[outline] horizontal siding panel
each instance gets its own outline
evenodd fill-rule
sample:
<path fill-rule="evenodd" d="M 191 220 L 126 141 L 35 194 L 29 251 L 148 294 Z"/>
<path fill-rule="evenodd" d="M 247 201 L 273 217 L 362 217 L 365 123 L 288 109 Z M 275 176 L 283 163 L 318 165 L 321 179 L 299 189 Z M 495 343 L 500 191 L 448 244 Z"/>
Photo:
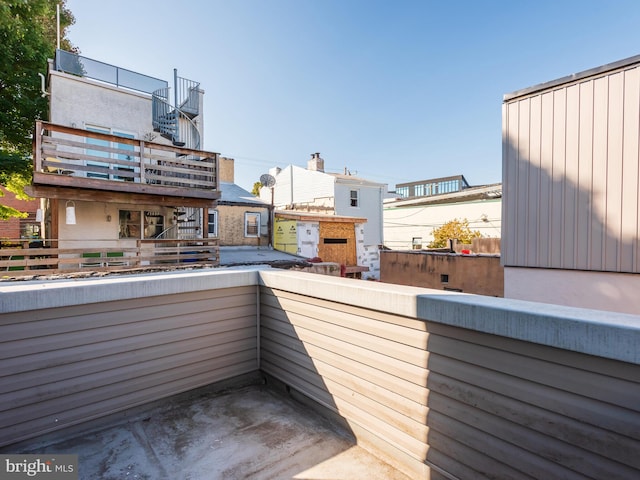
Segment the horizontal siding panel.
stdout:
<path fill-rule="evenodd" d="M 0 328 L 10 325 L 52 319 L 60 323 L 62 329 L 71 327 L 71 330 L 77 330 L 73 317 L 83 317 L 89 312 L 96 316 L 101 313 L 106 315 L 102 317 L 109 324 L 109 320 L 114 321 L 113 312 L 137 311 L 146 318 L 153 317 L 150 311 L 162 312 L 164 307 L 182 304 L 184 309 L 188 311 L 198 311 L 197 307 L 192 310 L 188 306 L 208 303 L 210 308 L 200 306 L 200 311 L 210 309 L 227 308 L 233 306 L 255 304 L 255 286 L 249 286 L 192 292 L 188 292 L 172 295 L 152 296 L 133 299 L 121 300 L 113 302 L 85 303 L 63 307 L 7 313 L 0 315 Z M 162 313 L 156 313 L 159 318 L 163 317 Z M 60 333 L 54 330 L 47 333 Z"/>
<path fill-rule="evenodd" d="M 120 336 L 127 332 L 120 327 L 114 327 L 118 331 L 112 333 L 116 338 L 103 339 L 95 338 L 96 343 L 70 345 L 61 350 L 36 352 L 28 355 L 17 356 L 1 361 L 4 368 L 3 373 L 22 376 L 31 371 L 36 371 L 57 366 L 61 367 L 81 361 L 90 361 L 100 357 L 111 356 L 115 350 L 121 353 L 132 352 L 137 355 L 140 350 L 158 345 L 166 345 L 182 340 L 194 339 L 206 335 L 213 335 L 245 329 L 255 329 L 255 318 L 243 317 L 226 320 L 221 320 L 208 323 L 198 323 L 178 328 L 156 331 L 152 331 L 153 321 L 148 321 L 149 332 L 148 334 L 125 337 Z"/>
<path fill-rule="evenodd" d="M 342 372 L 337 381 L 332 379 L 325 375 L 317 368 L 307 368 L 301 364 L 295 356 L 291 356 L 290 352 L 283 351 L 286 357 L 270 352 L 264 352 L 263 360 L 270 364 L 283 364 L 285 357 L 288 362 L 281 368 L 301 377 L 328 392 L 334 400 L 339 398 L 349 402 L 366 411 L 375 412 L 376 416 L 385 421 L 390 425 L 419 440 L 426 442 L 426 429 L 425 418 L 415 418 L 396 411 L 391 404 L 381 403 L 372 398 L 366 387 L 362 388 L 361 384 L 354 389 L 344 385 L 344 378 L 350 376 L 348 372 Z"/>
<path fill-rule="evenodd" d="M 286 357 L 289 361 L 293 361 L 318 374 L 325 380 L 331 380 L 337 382 L 371 398 L 379 403 L 389 406 L 406 416 L 424 423 L 427 414 L 426 401 L 419 402 L 401 395 L 397 392 L 404 382 L 398 381 L 390 383 L 388 387 L 382 387 L 373 383 L 367 376 L 358 376 L 354 370 L 348 367 L 354 364 L 339 356 L 324 355 L 325 352 L 316 352 L 320 355 L 315 355 L 310 352 L 300 352 L 294 351 L 276 342 L 267 340 L 263 337 L 261 344 L 265 353 L 274 353 Z M 328 357 L 329 363 L 323 361 L 318 357 Z M 421 396 L 426 398 L 426 389 L 422 389 Z"/>
<path fill-rule="evenodd" d="M 454 439 L 470 448 L 479 452 L 485 457 L 484 462 L 474 464 L 475 469 L 486 470 L 490 477 L 501 478 L 500 474 L 507 461 L 510 469 L 519 470 L 520 475 L 530 475 L 537 479 L 560 478 L 568 480 L 584 479 L 584 476 L 562 466 L 535 456 L 529 455 L 527 451 L 496 436 L 491 435 L 468 424 L 459 421 L 455 418 L 447 416 L 433 409 L 428 420 L 431 429 Z M 459 452 L 454 452 L 460 463 L 468 465 L 466 459 L 459 456 Z"/>
<path fill-rule="evenodd" d="M 103 404 L 119 404 L 122 397 L 137 392 L 144 393 L 145 388 L 152 388 L 156 385 L 167 384 L 192 376 L 196 378 L 200 375 L 208 375 L 215 376 L 216 370 L 254 360 L 253 368 L 256 368 L 255 352 L 246 351 L 236 352 L 218 357 L 215 361 L 204 361 L 187 363 L 170 368 L 163 368 L 157 365 L 155 369 L 146 366 L 134 373 L 136 376 L 124 378 L 126 371 L 121 371 L 117 381 L 112 381 L 113 377 L 106 379 L 106 383 L 98 383 L 94 381 L 89 388 L 51 398 L 44 398 L 40 401 L 24 406 L 12 409 L 12 416 L 4 415 L 2 421 L 4 427 L 20 423 L 33 417 L 36 411 L 38 417 L 56 418 L 60 421 L 72 414 L 75 409 L 103 402 Z"/>
<path fill-rule="evenodd" d="M 427 452 L 427 446 L 409 435 L 383 422 L 370 413 L 360 409 L 341 398 L 331 396 L 325 388 L 320 388 L 307 382 L 305 378 L 297 375 L 292 375 L 289 369 L 296 369 L 282 362 L 274 363 L 265 362 L 263 369 L 268 373 L 283 382 L 295 388 L 312 399 L 341 415 L 349 421 L 354 422 L 417 459 L 424 459 Z"/>
<path fill-rule="evenodd" d="M 507 451 L 494 450 L 494 446 L 486 448 L 484 442 L 472 446 L 487 455 L 501 461 L 509 455 L 510 445 L 517 445 L 520 451 L 518 455 L 519 463 L 528 472 L 533 472 L 536 464 L 541 470 L 535 475 L 539 478 L 549 478 L 557 475 L 558 464 L 564 465 L 562 471 L 571 470 L 581 475 L 597 478 L 632 478 L 633 469 L 599 455 L 585 451 L 579 447 L 509 421 L 501 416 L 493 415 L 439 394 L 432 391 L 432 398 L 430 405 L 433 411 L 456 420 L 455 426 L 464 425 L 502 440 L 509 446 Z M 452 432 L 440 430 L 441 432 L 451 436 L 458 433 L 454 428 Z"/>
<path fill-rule="evenodd" d="M 491 478 L 503 480 L 542 480 L 535 477 L 511 467 L 512 459 L 501 459 L 497 461 L 493 458 L 462 443 L 455 438 L 449 437 L 432 428 L 429 435 L 429 442 L 428 461 L 442 469 L 457 479 L 470 479 Z M 451 480 L 451 476 L 446 479 Z"/>
<path fill-rule="evenodd" d="M 387 391 L 391 391 L 412 403 L 416 402 L 421 410 L 426 405 L 427 399 L 426 388 L 382 371 L 364 363 L 356 361 L 344 356 L 309 344 L 305 345 L 298 339 L 287 335 L 282 335 L 278 332 L 261 326 L 261 351 L 268 351 L 272 348 L 271 341 L 293 351 L 300 352 L 316 361 L 320 361 L 345 371 L 349 371 L 356 377 L 366 379 L 374 385 Z"/>
<path fill-rule="evenodd" d="M 145 321 L 117 325 L 77 331 L 58 335 L 50 335 L 13 341 L 7 344 L 0 344 L 0 359 L 11 358 L 38 352 L 45 352 L 69 348 L 79 345 L 86 345 L 94 343 L 117 340 L 138 335 L 143 335 L 151 331 L 169 331 L 174 330 L 184 325 L 190 325 L 205 324 L 215 319 L 240 318 L 253 315 L 255 319 L 255 307 L 248 305 L 216 312 L 199 312 L 192 314 L 182 311 L 174 311 L 172 315 L 156 319 L 150 318 Z M 123 315 L 127 315 L 126 311 Z"/>
<path fill-rule="evenodd" d="M 340 325 L 348 325 L 355 330 L 378 336 L 418 348 L 425 348 L 427 336 L 425 321 L 412 319 L 337 303 L 288 292 L 279 291 L 276 298 L 270 290 L 262 288 L 261 304 L 312 317 L 320 317 L 328 322 Z M 327 315 L 328 310 L 335 313 L 331 315 Z"/>
<path fill-rule="evenodd" d="M 287 311 L 287 318 L 289 322 L 297 328 L 303 328 L 309 331 L 322 334 L 327 337 L 338 339 L 342 341 L 354 344 L 366 349 L 378 352 L 382 352 L 389 357 L 406 362 L 419 367 L 423 367 L 427 364 L 428 354 L 424 348 L 421 349 L 412 347 L 379 337 L 371 335 L 352 329 L 348 326 L 341 326 L 330 323 L 329 324 L 321 318 L 313 318 Z M 278 313 L 270 307 L 264 307 L 264 314 L 274 316 Z"/>
<path fill-rule="evenodd" d="M 166 397 L 257 370 L 254 357 L 240 363 L 236 361 L 229 365 L 199 373 L 189 368 L 184 371 L 182 376 L 177 375 L 173 378 L 169 379 L 163 374 L 158 375 L 145 384 L 146 388 L 138 383 L 134 386 L 143 388 L 136 390 L 125 390 L 120 396 L 104 399 L 99 394 L 92 401 L 64 405 L 65 409 L 52 412 L 45 416 L 30 418 L 25 422 L 3 429 L 0 433 L 0 445 L 18 442 L 22 440 L 93 420 L 110 414 L 157 400 Z"/>
<path fill-rule="evenodd" d="M 640 439 L 640 412 L 616 407 L 571 393 L 562 391 L 513 376 L 504 374 L 500 375 L 495 372 L 482 367 L 445 357 L 433 356 L 430 362 L 431 372 L 438 372 L 445 376 L 459 380 L 526 403 L 535 405 L 555 413 L 602 428 L 605 435 L 611 432 L 617 432 L 631 438 Z"/>
<path fill-rule="evenodd" d="M 0 444 L 5 444 L 73 425 L 164 397 L 258 370 L 256 306 L 256 288 L 251 286 L 131 300 L 97 303 L 0 316 L 0 356 L 0 380 L 2 387 L 0 397 Z"/>
<path fill-rule="evenodd" d="M 521 340 L 513 339 L 437 323 L 429 322 L 429 332 L 436 335 L 470 343 L 483 345 L 490 348 L 520 355 L 539 359 L 553 363 L 584 370 L 615 378 L 637 383 L 638 377 L 637 365 L 620 361 L 580 353 L 527 342 Z"/>
<path fill-rule="evenodd" d="M 430 353 L 443 355 L 534 382 L 605 402 L 631 409 L 637 408 L 640 395 L 640 384 L 609 377 L 595 373 L 549 362 L 535 358 L 526 357 L 476 344 L 472 344 L 449 338 L 432 336 L 429 345 Z M 600 388 L 593 388 L 596 384 Z"/>
<path fill-rule="evenodd" d="M 196 349 L 189 345 L 181 345 L 181 349 L 172 354 L 168 352 L 164 355 L 156 355 L 152 358 L 145 361 L 136 354 L 135 357 L 125 357 L 121 355 L 116 355 L 106 358 L 103 369 L 90 371 L 82 375 L 74 376 L 64 379 L 57 379 L 53 376 L 44 383 L 37 383 L 37 387 L 26 388 L 8 393 L 0 394 L 0 411 L 17 407 L 25 407 L 33 403 L 37 403 L 121 382 L 136 377 L 142 377 L 167 369 L 167 358 L 171 358 L 171 366 L 176 368 L 182 366 L 199 363 L 203 364 L 207 363 L 214 367 L 216 358 L 253 349 L 255 353 L 256 341 L 255 332 L 253 336 L 234 341 L 223 343 L 213 337 L 205 347 Z"/>
<path fill-rule="evenodd" d="M 564 442 L 578 446 L 590 452 L 640 469 L 640 459 L 637 455 L 638 442 L 617 432 L 607 432 L 595 426 L 551 412 L 536 405 L 522 402 L 477 386 L 462 382 L 454 378 L 442 376 L 431 372 L 429 380 L 430 391 L 440 399 L 446 397 L 487 413 Z M 429 404 L 431 408 L 436 408 L 436 403 L 443 400 L 437 400 Z"/>
<path fill-rule="evenodd" d="M 333 352 L 363 363 L 368 364 L 380 370 L 420 385 L 425 385 L 427 373 L 425 369 L 414 365 L 359 346 L 355 344 L 328 337 L 324 334 L 311 331 L 301 327 L 292 327 L 294 336 L 304 342 Z M 271 327 L 271 323 L 265 323 L 267 327 Z"/>

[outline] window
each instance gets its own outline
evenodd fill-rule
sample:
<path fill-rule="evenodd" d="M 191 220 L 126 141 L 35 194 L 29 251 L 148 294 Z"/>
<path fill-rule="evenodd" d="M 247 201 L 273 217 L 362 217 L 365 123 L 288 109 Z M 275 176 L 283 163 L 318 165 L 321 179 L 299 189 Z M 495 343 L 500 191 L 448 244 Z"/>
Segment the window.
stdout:
<path fill-rule="evenodd" d="M 245 215 L 245 237 L 258 237 L 260 232 L 260 213 L 254 213 L 246 212 Z"/>
<path fill-rule="evenodd" d="M 350 193 L 350 206 L 353 207 L 358 207 L 358 203 L 359 191 L 357 190 L 351 190 Z"/>
<path fill-rule="evenodd" d="M 119 210 L 119 238 L 141 238 L 140 234 L 141 230 L 141 212 L 139 211 Z"/>
<path fill-rule="evenodd" d="M 401 197 L 406 198 L 409 196 L 409 188 L 408 186 L 404 186 L 402 187 L 397 187 L 396 190 L 396 194 Z"/>
<path fill-rule="evenodd" d="M 218 237 L 218 214 L 217 210 L 209 209 L 208 214 L 208 233 L 209 237 Z"/>
<path fill-rule="evenodd" d="M 422 237 L 413 237 L 412 240 L 412 249 L 417 250 L 423 249 L 422 248 Z"/>
<path fill-rule="evenodd" d="M 121 151 L 134 151 L 134 145 L 115 142 L 111 142 L 101 139 L 86 138 L 86 144 L 120 150 L 120 153 L 112 153 L 99 149 L 86 149 L 86 153 L 94 157 L 98 157 L 108 159 L 104 162 L 96 161 L 87 161 L 86 166 L 97 167 L 93 172 L 87 172 L 87 177 L 92 178 L 98 178 L 115 180 L 120 181 L 134 181 L 134 173 L 136 168 L 123 165 L 119 163 L 113 164 L 109 159 L 119 161 L 133 162 L 135 157 Z M 111 134 L 125 138 L 136 138 L 133 134 L 118 131 L 103 127 L 87 126 L 86 129 L 93 132 Z M 114 170 L 126 173 L 123 175 L 114 175 L 108 170 Z"/>
<path fill-rule="evenodd" d="M 161 212 L 156 212 L 144 211 L 144 238 L 162 238 L 164 231 L 164 217 Z"/>
<path fill-rule="evenodd" d="M 165 230 L 164 225 L 164 216 L 161 212 L 157 212 L 129 210 L 119 210 L 119 238 L 160 238 L 163 234 Z M 140 236 L 142 231 L 145 236 Z"/>

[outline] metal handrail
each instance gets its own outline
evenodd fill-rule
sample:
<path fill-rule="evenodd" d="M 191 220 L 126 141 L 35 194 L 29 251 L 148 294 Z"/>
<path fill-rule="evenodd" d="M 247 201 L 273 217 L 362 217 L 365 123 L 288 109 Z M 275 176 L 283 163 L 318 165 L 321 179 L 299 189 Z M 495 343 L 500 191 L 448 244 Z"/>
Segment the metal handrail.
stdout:
<path fill-rule="evenodd" d="M 174 141 L 184 141 L 186 148 L 190 148 L 196 150 L 200 148 L 200 133 L 196 124 L 189 115 L 184 112 L 179 108 L 172 105 L 168 99 L 168 92 L 169 88 L 161 88 L 152 93 L 153 101 L 152 112 L 153 110 L 153 124 L 154 128 L 160 128 L 162 116 L 166 117 L 170 115 L 172 111 L 178 112 L 181 119 L 186 120 L 191 128 L 187 130 L 191 135 L 182 135 L 186 133 L 184 128 L 180 128 L 180 123 L 178 118 L 176 118 L 176 125 L 173 133 L 174 137 Z"/>

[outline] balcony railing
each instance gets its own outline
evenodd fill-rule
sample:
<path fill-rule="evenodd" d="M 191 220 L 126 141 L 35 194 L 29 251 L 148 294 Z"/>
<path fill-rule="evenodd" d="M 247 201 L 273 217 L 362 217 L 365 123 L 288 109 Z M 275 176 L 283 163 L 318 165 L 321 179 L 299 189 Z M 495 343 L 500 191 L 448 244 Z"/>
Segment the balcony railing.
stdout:
<path fill-rule="evenodd" d="M 268 383 L 281 382 L 292 397 L 345 422 L 360 444 L 414 478 L 564 478 L 640 478 L 640 323 L 637 316 L 346 279 L 272 269 L 215 270 L 169 275 L 140 275 L 84 281 L 0 282 L 0 447 L 28 439 L 40 440 L 58 430 L 220 381 L 231 380 L 254 371 Z M 279 445 L 269 430 L 244 419 L 237 428 L 261 430 L 267 446 Z M 185 462 L 183 431 L 177 439 L 166 438 L 162 446 L 175 445 Z M 98 442 L 91 456 L 108 455 Z M 197 449 L 204 459 L 217 445 Z M 246 447 L 224 443 L 229 451 Z"/>
<path fill-rule="evenodd" d="M 219 255 L 218 238 L 203 238 L 194 240 L 172 239 L 138 239 L 135 246 L 127 247 L 117 246 L 113 240 L 91 240 L 91 246 L 87 246 L 87 240 L 71 241 L 22 239 L 18 240 L 3 240 L 0 244 L 0 276 L 5 278 L 59 274 L 65 274 L 77 272 L 97 271 L 101 272 L 146 269 L 167 269 L 187 266 L 214 267 L 219 265 Z M 60 248 L 60 243 L 66 247 Z"/>
<path fill-rule="evenodd" d="M 118 87 L 122 87 L 151 94 L 154 91 L 160 88 L 165 88 L 169 85 L 167 81 L 145 75 L 102 62 L 69 52 L 58 49 L 56 51 L 55 70 L 78 76 L 89 78 L 114 85 Z"/>
<path fill-rule="evenodd" d="M 217 174 L 217 153 L 166 145 L 62 126 L 45 122 L 37 122 L 34 138 L 34 184 L 129 192 L 142 192 L 150 194 L 193 197 L 207 199 L 219 198 Z"/>

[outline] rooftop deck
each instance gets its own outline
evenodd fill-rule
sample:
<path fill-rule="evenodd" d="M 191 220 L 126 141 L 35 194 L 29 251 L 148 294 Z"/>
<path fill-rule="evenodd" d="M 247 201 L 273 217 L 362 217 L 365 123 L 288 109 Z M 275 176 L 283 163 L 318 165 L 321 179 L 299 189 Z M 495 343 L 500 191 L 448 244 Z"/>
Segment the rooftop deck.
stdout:
<path fill-rule="evenodd" d="M 26 443 L 20 446 L 20 453 L 51 454 L 77 454 L 79 461 L 79 478 L 84 480 L 149 479 L 333 479 L 406 480 L 410 479 L 358 446 L 349 432 L 269 386 L 252 384 L 218 391 L 207 389 L 161 401 L 152 406 L 137 410 L 126 416 L 120 414 L 88 430 L 61 438 L 51 437 L 44 441 Z"/>
<path fill-rule="evenodd" d="M 640 477 L 640 317 L 636 316 L 267 269 L 246 268 L 215 271 L 161 273 L 94 279 L 0 283 L 0 442 L 5 452 L 21 451 L 20 443 L 47 440 L 62 450 L 74 449 L 104 477 L 131 474 L 125 478 L 164 478 L 193 464 L 192 479 L 209 467 L 219 469 L 207 478 L 372 478 L 376 473 L 359 469 L 371 460 L 353 461 L 360 448 L 411 478 L 452 479 L 501 478 L 624 479 Z M 163 399 L 171 400 L 151 413 L 141 413 L 123 429 L 122 420 L 105 438 L 113 438 L 113 453 L 95 437 L 82 437 L 74 443 L 56 443 L 91 421 L 111 421 L 111 414 L 130 411 Z M 174 404 L 175 396 L 247 377 L 267 378 L 267 387 L 253 386 L 216 396 L 192 397 L 194 403 Z M 314 411 L 338 423 L 337 438 L 297 436 L 318 420 L 322 431 L 329 424 L 309 412 Z M 294 465 L 283 459 L 292 454 Z"/>

